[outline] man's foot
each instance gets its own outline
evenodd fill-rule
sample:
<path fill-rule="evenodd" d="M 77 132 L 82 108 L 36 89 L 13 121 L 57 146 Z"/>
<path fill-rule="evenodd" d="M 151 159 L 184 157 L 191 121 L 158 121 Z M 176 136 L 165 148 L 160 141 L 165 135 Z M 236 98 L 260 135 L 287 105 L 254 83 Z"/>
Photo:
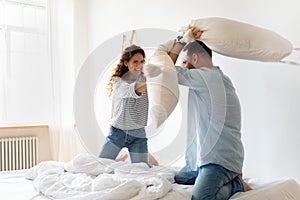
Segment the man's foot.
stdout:
<path fill-rule="evenodd" d="M 249 184 L 248 184 L 244 181 L 242 177 L 242 173 L 238 175 L 238 177 L 242 183 L 242 184 L 244 188 L 244 192 L 246 192 L 250 190 L 252 190 L 252 189 Z"/>

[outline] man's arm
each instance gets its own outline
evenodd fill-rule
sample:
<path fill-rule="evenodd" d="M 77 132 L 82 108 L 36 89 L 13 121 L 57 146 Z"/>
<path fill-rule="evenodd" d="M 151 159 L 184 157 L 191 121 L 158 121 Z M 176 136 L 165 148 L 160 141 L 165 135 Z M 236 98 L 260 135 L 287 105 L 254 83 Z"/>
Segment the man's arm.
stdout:
<path fill-rule="evenodd" d="M 170 52 L 168 52 L 168 54 L 172 60 L 174 64 L 175 64 L 177 60 L 180 53 L 184 46 L 184 44 L 177 42 L 176 42 L 172 48 Z"/>
<path fill-rule="evenodd" d="M 189 26 L 187 31 L 186 32 L 182 37 L 176 39 L 180 40 L 176 42 L 173 46 L 173 47 L 169 53 L 168 53 L 174 63 L 175 64 L 179 55 L 179 54 L 183 48 L 185 44 L 186 43 L 200 38 L 203 32 L 198 28 L 194 26 Z"/>

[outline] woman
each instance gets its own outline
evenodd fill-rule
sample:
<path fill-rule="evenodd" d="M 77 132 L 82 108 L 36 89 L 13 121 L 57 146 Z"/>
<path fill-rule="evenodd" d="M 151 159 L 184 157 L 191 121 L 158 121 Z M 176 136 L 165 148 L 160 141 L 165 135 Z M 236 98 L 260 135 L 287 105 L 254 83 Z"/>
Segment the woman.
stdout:
<path fill-rule="evenodd" d="M 146 81 L 146 79 L 143 73 L 143 66 L 145 62 L 145 51 L 140 47 L 135 45 L 131 45 L 124 50 L 119 61 L 110 78 L 108 85 L 109 94 L 112 98 L 113 104 L 110 130 L 99 156 L 101 158 L 115 159 L 123 147 L 127 147 L 129 152 L 132 163 L 143 162 L 151 166 L 148 161 L 148 148 L 145 127 L 147 125 L 148 115 L 148 104 L 149 106 Z"/>

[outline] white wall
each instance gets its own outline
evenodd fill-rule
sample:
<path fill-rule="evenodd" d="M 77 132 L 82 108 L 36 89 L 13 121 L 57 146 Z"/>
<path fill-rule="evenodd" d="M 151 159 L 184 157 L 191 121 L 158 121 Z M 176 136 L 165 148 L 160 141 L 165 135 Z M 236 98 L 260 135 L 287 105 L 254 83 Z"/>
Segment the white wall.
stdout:
<path fill-rule="evenodd" d="M 242 131 L 246 157 L 245 156 L 244 172 L 245 176 L 252 177 L 275 178 L 290 177 L 295 178 L 300 184 L 300 160 L 296 155 L 300 148 L 300 66 L 275 63 L 265 63 L 228 58 L 221 56 L 215 55 L 214 61 L 216 65 L 220 65 L 224 72 L 231 77 L 235 85 L 242 104 L 243 127 Z M 120 33 L 134 29 L 145 28 L 162 28 L 177 31 L 181 26 L 186 25 L 191 19 L 204 17 L 215 16 L 230 18 L 266 28 L 278 33 L 292 42 L 295 47 L 300 47 L 300 15 L 297 9 L 298 0 L 276 1 L 272 0 L 251 1 L 229 0 L 225 1 L 215 0 L 188 0 L 182 1 L 160 0 L 145 1 L 129 0 L 125 1 L 109 0 L 88 0 L 88 23 L 88 51 L 91 52 L 104 41 Z M 289 58 L 295 59 L 300 63 L 300 52 L 295 52 Z"/>

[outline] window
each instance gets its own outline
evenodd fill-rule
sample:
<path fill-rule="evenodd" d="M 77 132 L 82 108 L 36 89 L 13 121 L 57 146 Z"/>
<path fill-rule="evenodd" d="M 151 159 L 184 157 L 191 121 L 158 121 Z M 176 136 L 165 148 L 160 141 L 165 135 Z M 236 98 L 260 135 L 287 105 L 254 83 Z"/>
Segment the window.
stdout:
<path fill-rule="evenodd" d="M 48 40 L 49 36 L 49 29 L 47 23 L 47 0 L 0 0 L 0 91 L 0 126 L 15 125 L 40 124 L 47 124 L 51 117 L 52 103 L 51 69 L 50 65 Z"/>

